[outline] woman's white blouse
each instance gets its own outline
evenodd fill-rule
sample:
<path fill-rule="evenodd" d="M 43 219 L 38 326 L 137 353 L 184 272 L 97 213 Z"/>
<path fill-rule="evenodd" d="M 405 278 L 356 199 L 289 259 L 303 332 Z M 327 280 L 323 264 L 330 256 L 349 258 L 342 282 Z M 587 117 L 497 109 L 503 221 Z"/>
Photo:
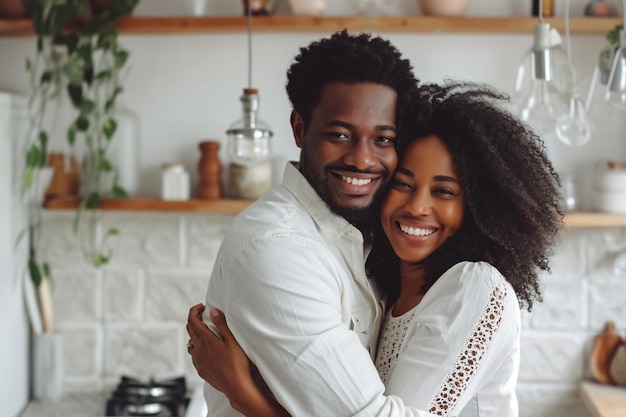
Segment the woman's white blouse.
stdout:
<path fill-rule="evenodd" d="M 416 307 L 399 317 L 391 317 L 391 310 L 387 313 L 379 340 L 376 365 L 386 387 L 386 394 L 400 396 L 407 406 L 413 406 L 443 416 L 518 417 L 518 407 L 515 390 L 519 367 L 520 323 L 519 303 L 512 287 L 494 267 L 484 262 L 462 262 L 447 270 L 427 292 Z"/>

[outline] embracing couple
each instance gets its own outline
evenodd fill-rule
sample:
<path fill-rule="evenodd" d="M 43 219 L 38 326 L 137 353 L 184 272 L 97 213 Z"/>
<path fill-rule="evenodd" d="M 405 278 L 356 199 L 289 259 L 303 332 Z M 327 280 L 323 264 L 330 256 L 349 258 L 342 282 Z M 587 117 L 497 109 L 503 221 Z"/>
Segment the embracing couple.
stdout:
<path fill-rule="evenodd" d="M 205 304 L 190 308 L 187 330 L 191 339 L 187 349 L 200 376 L 208 382 L 204 390 L 210 416 L 450 416 L 513 417 L 519 415 L 515 391 L 520 359 L 520 310 L 541 299 L 539 273 L 549 270 L 548 259 L 562 225 L 558 178 L 538 136 L 501 106 L 507 97 L 488 86 L 457 82 L 423 85 L 416 80 L 411 64 L 386 40 L 366 34 L 351 35 L 343 31 L 303 47 L 288 71 L 287 93 L 292 104 L 291 125 L 301 160 L 287 164 L 282 182 L 245 210 L 233 222 L 220 248 L 210 281 Z"/>

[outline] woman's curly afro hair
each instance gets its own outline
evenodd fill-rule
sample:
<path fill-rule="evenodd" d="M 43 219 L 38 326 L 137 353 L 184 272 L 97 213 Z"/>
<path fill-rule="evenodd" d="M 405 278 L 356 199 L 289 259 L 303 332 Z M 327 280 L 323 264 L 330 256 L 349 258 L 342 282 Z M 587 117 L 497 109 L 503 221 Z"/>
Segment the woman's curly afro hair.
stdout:
<path fill-rule="evenodd" d="M 398 109 L 397 124 L 401 124 L 402 110 L 406 110 L 409 99 L 418 84 L 410 62 L 402 57 L 399 51 L 387 40 L 364 33 L 353 35 L 344 30 L 317 41 L 301 49 L 294 62 L 288 70 L 286 90 L 294 110 L 303 118 L 305 129 L 308 128 L 313 109 L 319 102 L 322 90 L 329 82 L 344 82 L 349 83 L 368 82 L 388 86 L 397 92 L 398 96 L 397 109 Z"/>
<path fill-rule="evenodd" d="M 462 228 L 428 259 L 426 286 L 431 286 L 441 274 L 460 261 L 485 261 L 497 268 L 512 285 L 521 303 L 531 309 L 534 300 L 541 301 L 539 271 L 549 271 L 549 258 L 563 224 L 558 177 L 548 157 L 542 141 L 529 127 L 510 114 L 502 105 L 508 97 L 488 86 L 462 82 L 447 81 L 444 85 L 423 85 L 412 100 L 409 125 L 399 146 L 399 160 L 412 139 L 435 135 L 445 143 L 453 158 L 464 192 L 466 206 Z M 377 231 L 373 250 L 368 260 L 368 270 L 387 292 L 391 304 L 399 293 L 398 260 L 380 227 Z"/>

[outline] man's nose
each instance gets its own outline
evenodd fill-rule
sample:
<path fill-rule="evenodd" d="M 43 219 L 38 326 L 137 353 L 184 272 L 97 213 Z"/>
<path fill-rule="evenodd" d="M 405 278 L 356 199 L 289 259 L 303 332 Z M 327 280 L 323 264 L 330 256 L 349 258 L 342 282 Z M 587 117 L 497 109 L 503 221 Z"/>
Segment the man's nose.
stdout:
<path fill-rule="evenodd" d="M 364 140 L 358 140 L 351 145 L 344 159 L 344 161 L 347 165 L 352 166 L 360 170 L 366 170 L 377 164 L 377 158 L 374 146 L 370 141 Z"/>

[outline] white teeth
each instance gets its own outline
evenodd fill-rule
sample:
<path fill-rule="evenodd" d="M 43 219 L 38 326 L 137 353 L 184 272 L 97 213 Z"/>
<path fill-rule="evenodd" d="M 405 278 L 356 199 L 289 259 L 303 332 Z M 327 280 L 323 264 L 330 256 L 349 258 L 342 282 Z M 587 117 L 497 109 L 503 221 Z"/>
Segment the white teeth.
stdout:
<path fill-rule="evenodd" d="M 372 182 L 372 179 L 361 179 L 344 176 L 341 176 L 342 180 L 350 184 L 360 186 L 368 184 Z"/>
<path fill-rule="evenodd" d="M 415 228 L 400 224 L 400 227 L 401 231 L 412 236 L 427 236 L 432 234 L 436 232 L 436 229 L 427 229 Z"/>

